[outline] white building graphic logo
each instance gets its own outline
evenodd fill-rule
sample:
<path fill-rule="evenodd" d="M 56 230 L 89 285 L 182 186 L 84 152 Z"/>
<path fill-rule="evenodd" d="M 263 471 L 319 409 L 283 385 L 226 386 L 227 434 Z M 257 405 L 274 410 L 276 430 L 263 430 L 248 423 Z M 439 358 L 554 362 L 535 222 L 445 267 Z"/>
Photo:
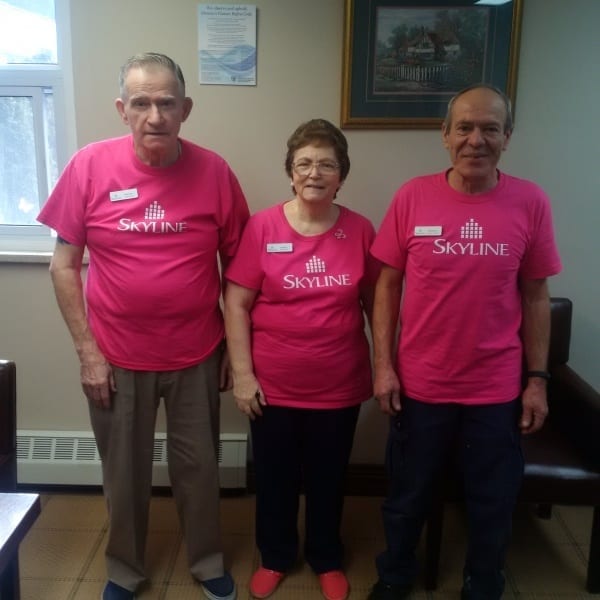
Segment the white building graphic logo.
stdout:
<path fill-rule="evenodd" d="M 467 221 L 467 223 L 461 227 L 461 239 L 483 239 L 483 229 L 476 221 L 472 218 Z"/>
<path fill-rule="evenodd" d="M 352 286 L 351 277 L 348 273 L 335 275 L 331 274 L 326 274 L 327 269 L 325 261 L 314 255 L 304 264 L 306 275 L 300 276 L 292 274 L 283 275 L 283 289 L 312 289 L 339 286 Z"/>
<path fill-rule="evenodd" d="M 144 218 L 147 220 L 162 220 L 165 216 L 165 212 L 161 205 L 156 201 L 155 201 L 147 207 L 144 214 Z"/>
<path fill-rule="evenodd" d="M 324 261 L 314 255 L 306 264 L 306 273 L 326 273 L 326 265 Z"/>
<path fill-rule="evenodd" d="M 499 256 L 504 257 L 509 256 L 509 244 L 500 242 L 498 243 L 490 243 L 483 241 L 484 235 L 484 228 L 473 218 L 469 218 L 464 225 L 460 226 L 460 237 L 462 241 L 453 242 L 443 238 L 434 239 L 432 253 L 438 255 L 475 256 Z"/>
<path fill-rule="evenodd" d="M 188 229 L 187 222 L 170 222 L 165 220 L 166 212 L 158 201 L 154 201 L 144 209 L 143 221 L 136 221 L 126 218 L 120 218 L 117 230 L 134 232 L 158 234 L 179 233 L 185 232 Z"/>

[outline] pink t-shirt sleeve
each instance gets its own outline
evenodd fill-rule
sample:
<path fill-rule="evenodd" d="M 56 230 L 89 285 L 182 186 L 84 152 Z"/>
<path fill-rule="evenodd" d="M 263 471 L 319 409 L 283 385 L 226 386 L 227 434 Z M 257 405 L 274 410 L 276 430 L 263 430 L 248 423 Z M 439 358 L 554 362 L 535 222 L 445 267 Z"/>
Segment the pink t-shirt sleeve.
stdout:
<path fill-rule="evenodd" d="M 261 289 L 264 277 L 264 273 L 260 259 L 261 247 L 261 242 L 259 236 L 258 216 L 254 215 L 249 220 L 244 230 L 236 253 L 225 274 L 226 279 L 246 288 L 257 290 Z"/>
<path fill-rule="evenodd" d="M 40 222 L 57 231 L 59 236 L 74 245 L 83 247 L 86 243 L 85 221 L 84 217 L 86 192 L 83 188 L 78 172 L 77 162 L 82 159 L 82 151 L 69 162 L 37 218 Z"/>
<path fill-rule="evenodd" d="M 220 239 L 219 252 L 222 257 L 230 258 L 234 256 L 241 238 L 242 232 L 245 225 L 249 218 L 249 211 L 245 197 L 238 181 L 233 172 L 225 165 L 226 171 L 223 180 L 224 184 L 220 190 L 221 196 L 221 201 L 219 205 L 222 221 L 220 232 Z"/>
<path fill-rule="evenodd" d="M 375 239 L 375 231 L 370 222 L 365 235 L 365 270 L 362 283 L 362 286 L 373 286 L 375 285 L 381 269 L 381 262 L 370 253 L 370 249 Z"/>
<path fill-rule="evenodd" d="M 404 188 L 400 188 L 394 197 L 386 213 L 372 245 L 370 252 L 373 257 L 385 264 L 399 270 L 404 270 L 406 260 L 405 241 L 403 233 L 406 229 L 399 224 L 400 212 L 398 206 L 402 199 L 402 193 Z"/>
<path fill-rule="evenodd" d="M 526 279 L 542 279 L 559 273 L 562 267 L 560 258 L 555 241 L 552 214 L 548 197 L 538 186 L 531 184 L 533 189 L 531 194 L 535 194 L 535 202 L 532 202 L 530 220 L 533 230 L 531 236 L 531 241 L 524 256 L 520 271 L 520 276 Z"/>

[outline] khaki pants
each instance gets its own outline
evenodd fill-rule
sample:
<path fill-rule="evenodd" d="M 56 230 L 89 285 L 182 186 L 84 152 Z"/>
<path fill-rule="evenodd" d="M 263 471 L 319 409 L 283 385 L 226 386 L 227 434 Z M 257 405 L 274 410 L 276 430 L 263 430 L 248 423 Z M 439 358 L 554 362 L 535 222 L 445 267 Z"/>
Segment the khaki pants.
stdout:
<path fill-rule="evenodd" d="M 224 573 L 220 539 L 218 466 L 219 418 L 220 400 L 218 386 L 220 351 L 216 352 L 200 365 L 179 371 L 157 372 L 144 372 L 113 368 L 117 389 L 110 409 L 101 409 L 90 403 L 91 421 L 102 462 L 104 495 L 107 501 L 110 527 L 106 554 L 108 578 L 119 585 L 133 591 L 145 580 L 144 558 L 151 492 L 154 433 L 157 410 L 161 397 L 165 402 L 169 475 L 187 550 L 188 562 L 192 575 L 200 581 L 220 576 Z"/>

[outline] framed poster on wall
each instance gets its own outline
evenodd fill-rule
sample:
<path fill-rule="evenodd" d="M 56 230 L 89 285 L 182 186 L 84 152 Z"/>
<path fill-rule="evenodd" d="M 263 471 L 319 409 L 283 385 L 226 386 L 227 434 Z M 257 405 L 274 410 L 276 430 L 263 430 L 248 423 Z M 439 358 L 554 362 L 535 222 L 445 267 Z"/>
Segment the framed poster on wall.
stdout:
<path fill-rule="evenodd" d="M 506 93 L 514 104 L 518 61 L 522 0 L 420 0 L 417 7 L 414 0 L 345 0 L 345 10 L 341 123 L 342 128 L 438 128 L 443 120 L 448 100 L 461 89 L 474 83 L 484 82 L 494 85 Z"/>

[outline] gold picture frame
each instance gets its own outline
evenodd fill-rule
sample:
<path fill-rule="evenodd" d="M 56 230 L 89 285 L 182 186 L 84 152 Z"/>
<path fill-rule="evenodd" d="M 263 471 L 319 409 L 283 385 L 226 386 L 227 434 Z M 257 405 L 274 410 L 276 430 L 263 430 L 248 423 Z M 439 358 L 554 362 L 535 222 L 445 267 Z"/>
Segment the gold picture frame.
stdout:
<path fill-rule="evenodd" d="M 509 0 L 501 4 L 477 0 L 420 0 L 417 7 L 414 0 L 345 0 L 341 117 L 341 127 L 348 129 L 429 129 L 441 127 L 448 100 L 459 90 L 473 83 L 485 82 L 496 86 L 506 93 L 514 105 L 515 99 L 523 0 Z"/>

